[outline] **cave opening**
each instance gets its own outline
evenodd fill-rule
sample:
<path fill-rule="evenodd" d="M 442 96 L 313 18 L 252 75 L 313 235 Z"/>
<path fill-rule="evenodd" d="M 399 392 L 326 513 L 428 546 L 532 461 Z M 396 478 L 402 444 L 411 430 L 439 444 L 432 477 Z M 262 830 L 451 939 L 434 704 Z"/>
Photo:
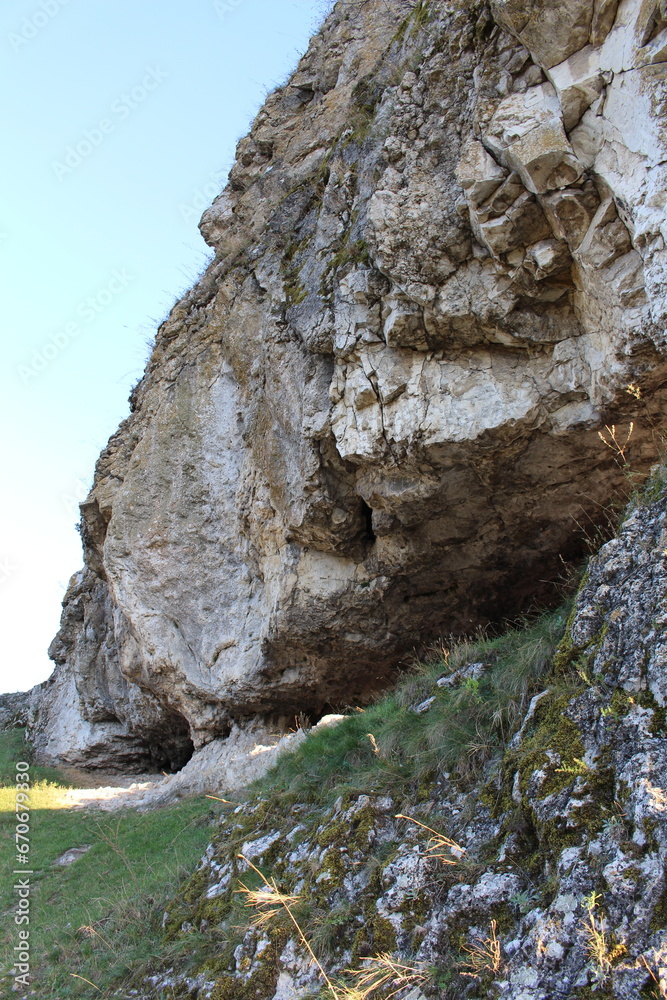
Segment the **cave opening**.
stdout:
<path fill-rule="evenodd" d="M 194 753 L 194 745 L 190 735 L 189 725 L 184 717 L 176 712 L 171 712 L 164 720 L 159 730 L 155 730 L 146 740 L 146 744 L 151 765 L 155 769 L 170 774 L 177 773 L 188 763 Z"/>
<path fill-rule="evenodd" d="M 376 543 L 376 536 L 374 531 L 372 522 L 373 512 L 369 505 L 363 500 L 361 502 L 361 512 L 363 527 L 363 535 L 364 543 L 370 548 Z"/>

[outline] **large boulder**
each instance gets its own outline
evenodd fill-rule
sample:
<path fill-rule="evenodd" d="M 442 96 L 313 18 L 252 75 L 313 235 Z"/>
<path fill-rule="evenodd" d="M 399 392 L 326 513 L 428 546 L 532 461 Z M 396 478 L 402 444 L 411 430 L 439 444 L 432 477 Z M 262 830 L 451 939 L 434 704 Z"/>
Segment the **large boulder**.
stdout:
<path fill-rule="evenodd" d="M 656 460 L 665 378 L 665 78 L 659 13 L 649 25 L 640 2 L 611 3 L 473 2 L 442 0 L 417 7 L 399 0 L 339 1 L 288 83 L 270 95 L 239 147 L 227 187 L 202 218 L 201 229 L 216 258 L 162 325 L 144 377 L 131 396 L 132 411 L 98 460 L 93 490 L 81 510 L 87 571 L 65 600 L 65 639 L 55 642 L 58 680 L 45 688 L 34 731 L 56 757 L 72 740 L 48 708 L 59 684 L 90 729 L 78 740 L 80 759 L 110 724 L 141 753 L 173 762 L 250 716 L 288 718 L 366 700 L 416 648 L 445 632 L 464 632 L 550 598 L 564 561 L 575 559 L 625 482 L 625 463 L 640 471 Z"/>

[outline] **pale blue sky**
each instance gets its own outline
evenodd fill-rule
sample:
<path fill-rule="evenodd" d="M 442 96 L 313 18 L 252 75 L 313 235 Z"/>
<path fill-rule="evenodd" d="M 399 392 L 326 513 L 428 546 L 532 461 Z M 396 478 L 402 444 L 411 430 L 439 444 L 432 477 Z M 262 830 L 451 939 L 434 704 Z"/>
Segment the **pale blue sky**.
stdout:
<path fill-rule="evenodd" d="M 26 688 L 48 676 L 52 666 L 45 651 L 58 626 L 61 601 L 69 576 L 81 566 L 76 503 L 89 487 L 97 455 L 128 410 L 127 395 L 141 373 L 156 326 L 205 265 L 209 252 L 196 227 L 202 208 L 223 185 L 237 140 L 243 135 L 267 92 L 287 77 L 328 5 L 324 0 L 5 0 L 0 8 L 0 117 L 4 149 L 0 163 L 0 281 L 2 289 L 0 394 L 3 410 L 0 563 L 0 692 Z"/>

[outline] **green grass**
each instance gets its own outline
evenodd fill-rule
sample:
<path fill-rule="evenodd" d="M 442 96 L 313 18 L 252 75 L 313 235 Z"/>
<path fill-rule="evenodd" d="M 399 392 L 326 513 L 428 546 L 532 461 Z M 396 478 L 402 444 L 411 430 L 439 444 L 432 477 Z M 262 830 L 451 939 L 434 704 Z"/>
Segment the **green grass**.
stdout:
<path fill-rule="evenodd" d="M 657 501 L 663 493 L 667 484 L 667 468 L 664 463 L 652 468 L 648 475 L 628 471 L 627 476 L 633 488 L 629 500 L 631 509 L 641 506 L 647 506 Z"/>
<path fill-rule="evenodd" d="M 466 781 L 475 778 L 488 760 L 502 750 L 520 724 L 530 697 L 538 690 L 540 679 L 551 671 L 554 653 L 566 627 L 567 609 L 559 609 L 510 630 L 501 636 L 456 643 L 403 678 L 393 693 L 385 696 L 361 713 L 354 714 L 335 727 L 314 733 L 292 754 L 283 756 L 272 771 L 252 787 L 252 793 L 267 796 L 285 795 L 314 802 L 331 801 L 344 792 L 380 792 L 418 799 L 420 786 L 445 770 Z M 479 681 L 470 680 L 453 690 L 435 686 L 437 678 L 478 660 L 490 667 Z M 436 699 L 428 711 L 418 716 L 411 707 L 434 694 Z"/>
<path fill-rule="evenodd" d="M 28 762 L 31 766 L 31 780 L 42 785 L 46 783 L 64 786 L 68 785 L 63 780 L 56 769 L 35 764 L 32 759 L 32 751 L 25 741 L 24 730 L 20 728 L 5 731 L 0 731 L 0 811 L 7 808 L 6 803 L 10 785 L 12 789 L 11 807 L 13 808 L 13 789 L 15 773 L 15 763 L 20 762 Z"/>
<path fill-rule="evenodd" d="M 132 811 L 117 812 L 77 811 L 62 807 L 62 784 L 52 770 L 31 766 L 30 828 L 31 908 L 30 937 L 34 994 L 44 1000 L 98 996 L 82 979 L 86 979 L 103 991 L 120 978 L 127 982 L 136 968 L 144 971 L 156 960 L 164 961 L 169 949 L 163 941 L 161 922 L 165 906 L 185 876 L 191 873 L 212 835 L 212 825 L 219 812 L 208 799 L 201 798 L 143 813 Z M 15 862 L 14 763 L 27 757 L 20 730 L 0 733 L 0 836 L 3 848 L 0 885 L 2 971 L 8 973 L 17 932 L 13 919 L 16 900 L 13 890 Z M 53 862 L 67 850 L 89 844 L 92 848 L 68 868 L 53 867 Z M 0 979 L 0 994 L 10 996 L 11 979 L 8 975 Z"/>
<path fill-rule="evenodd" d="M 54 772 L 32 766 L 31 861 L 33 867 L 31 912 L 34 994 L 42 1000 L 103 996 L 121 981 L 126 990 L 154 969 L 194 969 L 214 959 L 221 944 L 214 931 L 164 936 L 161 919 L 170 900 L 177 896 L 213 835 L 212 822 L 220 811 L 202 798 L 147 812 L 85 812 L 62 808 L 62 788 Z M 455 643 L 405 675 L 394 691 L 334 727 L 310 735 L 294 753 L 283 755 L 274 769 L 246 792 L 255 821 L 264 828 L 292 802 L 312 803 L 312 823 L 340 794 L 376 792 L 393 795 L 397 804 L 432 798 L 435 778 L 445 770 L 464 783 L 473 781 L 491 758 L 499 756 L 522 720 L 528 701 L 552 672 L 554 653 L 566 626 L 566 608 L 536 618 L 499 636 Z M 27 755 L 19 732 L 0 733 L 0 829 L 3 845 L 0 908 L 4 914 L 2 942 L 9 957 L 16 938 L 13 908 L 14 763 Z M 489 666 L 482 678 L 451 689 L 434 684 L 439 677 L 477 660 Z M 331 913 L 314 941 L 319 953 L 329 954 L 346 913 Z M 66 850 L 86 844 L 92 848 L 69 868 L 55 868 L 52 862 Z M 425 714 L 415 714 L 413 705 L 434 694 L 436 699 Z M 7 976 L 0 984 L 8 992 L 11 984 Z"/>
<path fill-rule="evenodd" d="M 398 844 L 394 841 L 373 848 L 367 836 L 376 816 L 372 803 L 356 814 L 352 827 L 333 809 L 337 798 L 350 801 L 363 794 L 391 795 L 395 812 L 409 813 L 421 803 L 437 803 L 437 781 L 448 771 L 449 779 L 469 788 L 503 757 L 507 744 L 522 722 L 531 696 L 547 686 L 558 692 L 571 678 L 554 674 L 554 654 L 567 629 L 568 607 L 530 619 L 500 636 L 453 643 L 403 677 L 395 690 L 331 728 L 310 733 L 296 750 L 279 758 L 276 766 L 245 792 L 241 811 L 230 812 L 214 846 L 220 866 L 234 865 L 245 841 L 252 841 L 276 829 L 284 835 L 298 823 L 311 860 L 297 864 L 285 883 L 284 842 L 276 856 L 267 851 L 262 860 L 264 876 L 276 878 L 281 889 L 303 895 L 295 907 L 298 921 L 317 956 L 326 964 L 344 947 L 372 947 L 376 952 L 395 950 L 393 928 L 376 915 L 374 902 L 379 872 Z M 193 930 L 206 923 L 186 968 L 190 974 L 204 970 L 221 974 L 216 995 L 225 1000 L 244 1000 L 256 994 L 234 974 L 234 948 L 242 941 L 253 916 L 239 900 L 231 884 L 219 898 L 205 899 L 206 879 L 197 872 L 170 906 L 168 927 L 171 940 L 193 942 Z M 329 894 L 341 880 L 344 866 L 337 867 L 338 850 L 341 843 L 358 854 L 368 880 L 366 892 L 352 905 L 339 898 L 332 904 Z M 437 687 L 436 680 L 478 660 L 487 668 L 478 681 L 464 681 L 453 687 Z M 328 849 L 321 862 L 333 881 L 320 890 L 312 862 L 321 846 Z M 371 921 L 370 938 L 360 937 L 359 912 Z M 413 706 L 434 695 L 429 711 L 417 715 Z M 445 820 L 435 809 L 430 815 L 437 830 Z M 482 862 L 465 862 L 469 878 Z M 292 931 L 277 918 L 274 930 Z"/>

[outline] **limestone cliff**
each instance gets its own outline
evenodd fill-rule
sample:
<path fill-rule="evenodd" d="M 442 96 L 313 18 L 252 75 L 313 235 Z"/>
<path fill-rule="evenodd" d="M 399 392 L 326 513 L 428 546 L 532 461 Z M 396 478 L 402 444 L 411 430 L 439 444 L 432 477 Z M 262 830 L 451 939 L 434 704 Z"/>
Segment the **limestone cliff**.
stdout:
<path fill-rule="evenodd" d="M 645 470 L 655 460 L 665 378 L 667 9 L 655 0 L 430 0 L 339 0 L 288 83 L 269 97 L 239 148 L 227 187 L 202 218 L 201 230 L 216 259 L 161 326 L 144 377 L 131 395 L 131 412 L 98 460 L 92 492 L 81 508 L 86 570 L 72 578 L 60 632 L 51 648 L 57 671 L 36 697 L 32 734 L 44 754 L 92 764 L 157 762 L 177 768 L 195 748 L 227 734 L 235 721 L 254 716 L 287 716 L 361 702 L 390 679 L 401 658 L 440 633 L 461 632 L 548 598 L 561 561 L 580 551 L 580 524 L 593 522 L 624 482 L 622 464 Z"/>
<path fill-rule="evenodd" d="M 142 989 L 114 994 L 151 1000 L 171 994 L 197 1000 L 304 1000 L 308 997 L 367 1000 L 561 1000 L 659 1000 L 667 994 L 667 505 L 667 476 L 664 467 L 651 485 L 650 495 L 629 511 L 618 534 L 592 559 L 567 622 L 563 613 L 546 616 L 522 633 L 461 648 L 440 666 L 446 673 L 417 674 L 379 713 L 348 719 L 312 752 L 272 775 L 239 805 L 230 807 L 198 868 L 172 902 L 162 921 L 170 940 L 182 946 L 144 977 Z M 240 885 L 261 885 L 259 872 L 275 883 L 253 914 L 239 898 Z M 362 993 L 358 972 L 387 974 L 386 954 L 397 964 L 381 989 Z M 401 741 L 392 740 L 386 723 L 402 698 Z M 429 758 L 419 765 L 410 742 L 419 726 Z M 301 932 L 276 900 L 276 888 L 288 898 Z M 498 709 L 511 689 L 510 702 L 485 724 L 482 705 Z M 326 758 L 343 756 L 347 767 L 332 775 Z M 453 711 L 461 732 L 452 736 L 444 724 Z M 366 734 L 370 727 L 376 736 L 374 756 Z M 526 702 L 513 718 L 505 709 L 521 703 Z M 481 724 L 464 730 L 471 713 Z M 519 695 L 518 675 L 529 683 Z M 410 695 L 425 699 L 411 706 Z"/>

